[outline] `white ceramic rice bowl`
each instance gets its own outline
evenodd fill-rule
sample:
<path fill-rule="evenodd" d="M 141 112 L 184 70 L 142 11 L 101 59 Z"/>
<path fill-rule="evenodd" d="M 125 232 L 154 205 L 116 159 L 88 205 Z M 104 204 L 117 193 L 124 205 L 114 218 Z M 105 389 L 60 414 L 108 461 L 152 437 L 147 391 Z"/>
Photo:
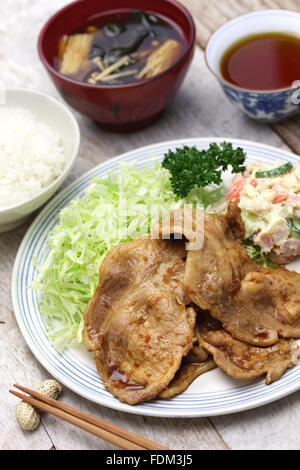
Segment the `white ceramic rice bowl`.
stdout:
<path fill-rule="evenodd" d="M 24 108 L 32 112 L 36 117 L 59 133 L 61 137 L 66 159 L 66 163 L 63 171 L 59 177 L 49 186 L 33 197 L 25 200 L 19 204 L 0 210 L 0 233 L 14 229 L 23 224 L 30 215 L 49 200 L 62 184 L 70 172 L 77 156 L 80 143 L 80 131 L 76 119 L 66 106 L 51 97 L 41 93 L 29 90 L 15 89 L 6 89 L 3 93 L 0 106 L 19 107 Z"/>

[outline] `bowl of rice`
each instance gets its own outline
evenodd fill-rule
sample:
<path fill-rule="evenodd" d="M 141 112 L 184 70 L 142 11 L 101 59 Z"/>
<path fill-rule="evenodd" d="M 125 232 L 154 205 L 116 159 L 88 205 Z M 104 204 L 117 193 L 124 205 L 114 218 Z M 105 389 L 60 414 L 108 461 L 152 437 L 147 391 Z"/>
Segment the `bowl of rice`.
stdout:
<path fill-rule="evenodd" d="M 76 120 L 67 107 L 51 97 L 38 92 L 28 90 L 6 89 L 0 96 L 0 233 L 14 229 L 23 224 L 30 215 L 47 201 L 60 187 L 70 172 L 78 153 L 80 142 L 80 131 Z"/>

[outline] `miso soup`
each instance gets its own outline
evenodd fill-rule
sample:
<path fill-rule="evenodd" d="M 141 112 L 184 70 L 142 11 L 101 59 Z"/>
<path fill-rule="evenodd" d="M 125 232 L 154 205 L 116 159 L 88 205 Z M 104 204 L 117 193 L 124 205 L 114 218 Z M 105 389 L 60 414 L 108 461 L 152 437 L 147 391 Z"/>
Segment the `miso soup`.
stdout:
<path fill-rule="evenodd" d="M 74 79 L 97 85 L 124 84 L 155 76 L 171 67 L 180 56 L 185 43 L 185 38 L 177 26 L 155 14 L 142 11 L 127 11 L 120 12 L 103 16 L 94 24 L 90 24 L 73 34 L 63 36 L 60 40 L 55 66 L 59 72 Z"/>

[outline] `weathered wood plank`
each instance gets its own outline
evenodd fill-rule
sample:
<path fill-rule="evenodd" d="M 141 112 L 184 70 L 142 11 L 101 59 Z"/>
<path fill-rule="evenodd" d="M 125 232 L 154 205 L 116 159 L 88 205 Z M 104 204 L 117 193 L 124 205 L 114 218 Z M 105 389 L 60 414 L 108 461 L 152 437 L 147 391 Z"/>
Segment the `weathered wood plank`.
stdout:
<path fill-rule="evenodd" d="M 185 5 L 192 14 L 199 26 L 197 33 L 197 40 L 200 47 L 204 49 L 207 41 L 209 37 L 216 29 L 229 20 L 239 15 L 258 10 L 269 9 L 288 9 L 296 11 L 300 11 L 300 2 L 297 0 L 287 0 L 285 1 L 279 0 L 223 0 L 225 1 L 218 0 L 180 0 L 181 3 Z"/>
<path fill-rule="evenodd" d="M 295 450 L 300 448 L 300 437 L 296 430 L 298 429 L 300 417 L 300 393 L 297 392 L 292 395 L 262 408 L 232 415 L 216 417 L 212 420 L 221 435 L 226 442 L 230 444 L 230 447 L 236 450 Z"/>
<path fill-rule="evenodd" d="M 23 383 L 28 383 L 31 378 L 38 382 L 42 381 L 43 373 L 42 369 L 29 350 L 18 329 L 12 309 L 10 290 L 10 281 L 12 268 L 17 249 L 21 238 L 24 233 L 25 227 L 12 233 L 1 235 L 0 248 L 0 265 L 1 269 L 0 282 L 0 293 L 1 297 L 0 306 L 0 360 L 1 378 L 0 383 L 1 397 L 0 406 L 1 426 L 0 449 L 25 449 L 29 448 L 36 449 L 50 449 L 53 444 L 46 431 L 41 425 L 38 432 L 31 433 L 22 431 L 15 419 L 14 412 L 17 401 L 8 391 L 16 381 Z"/>
<path fill-rule="evenodd" d="M 210 36 L 217 28 L 230 19 L 245 13 L 257 10 L 273 8 L 279 8 L 288 9 L 300 12 L 300 4 L 299 0 L 288 0 L 284 1 L 280 0 L 227 0 L 223 1 L 219 0 L 180 0 L 190 11 L 193 15 L 195 20 L 197 31 L 197 42 L 202 49 L 205 49 L 206 44 Z M 300 115 L 280 123 L 271 126 L 293 151 L 300 155 Z"/>
<path fill-rule="evenodd" d="M 300 116 L 296 116 L 290 119 L 283 122 L 272 125 L 272 127 L 278 134 L 282 139 L 296 154 L 300 155 Z"/>

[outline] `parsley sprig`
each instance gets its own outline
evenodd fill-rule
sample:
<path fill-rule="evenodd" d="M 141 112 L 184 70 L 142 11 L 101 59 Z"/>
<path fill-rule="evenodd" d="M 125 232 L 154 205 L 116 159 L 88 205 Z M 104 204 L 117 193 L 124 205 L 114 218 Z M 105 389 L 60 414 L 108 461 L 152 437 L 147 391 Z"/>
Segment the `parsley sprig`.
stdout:
<path fill-rule="evenodd" d="M 210 184 L 220 185 L 222 181 L 222 171 L 226 171 L 231 164 L 232 172 L 237 173 L 245 170 L 244 164 L 246 155 L 242 148 L 233 149 L 232 143 L 224 142 L 219 145 L 215 143 L 210 144 L 209 150 L 198 150 L 195 146 L 191 147 L 185 146 L 182 148 L 177 148 L 174 152 L 170 150 L 164 157 L 162 165 L 164 168 L 168 169 L 171 175 L 170 179 L 173 191 L 178 197 L 186 197 L 195 186 L 204 187 Z"/>

